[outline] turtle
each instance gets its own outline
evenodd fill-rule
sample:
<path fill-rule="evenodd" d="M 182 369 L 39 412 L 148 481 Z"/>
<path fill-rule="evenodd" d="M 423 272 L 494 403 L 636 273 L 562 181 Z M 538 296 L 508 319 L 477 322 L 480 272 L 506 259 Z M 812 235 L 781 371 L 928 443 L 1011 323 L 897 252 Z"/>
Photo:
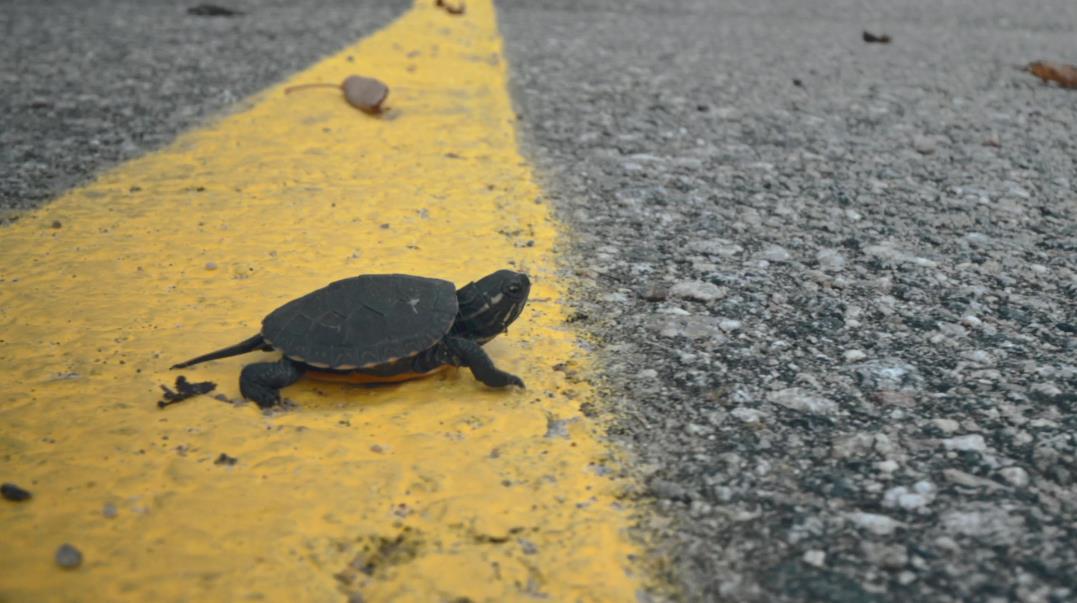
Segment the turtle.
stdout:
<path fill-rule="evenodd" d="M 497 368 L 481 346 L 506 330 L 526 306 L 531 284 L 527 274 L 501 269 L 459 289 L 451 281 L 404 274 L 368 274 L 342 279 L 284 304 L 263 318 L 261 332 L 239 343 L 174 365 L 171 369 L 180 369 L 204 362 L 259 350 L 282 352 L 279 361 L 248 364 L 241 371 L 239 383 L 242 396 L 265 409 L 281 403 L 280 390 L 306 377 L 365 383 L 398 382 L 430 375 L 449 366 L 468 367 L 479 382 L 492 387 L 525 386 L 520 378 Z"/>

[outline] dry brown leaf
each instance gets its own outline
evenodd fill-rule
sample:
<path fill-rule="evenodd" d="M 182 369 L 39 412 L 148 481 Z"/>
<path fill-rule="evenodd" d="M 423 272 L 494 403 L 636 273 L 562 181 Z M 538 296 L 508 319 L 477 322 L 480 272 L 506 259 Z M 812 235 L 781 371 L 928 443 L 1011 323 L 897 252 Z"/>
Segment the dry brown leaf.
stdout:
<path fill-rule="evenodd" d="M 1046 61 L 1037 61 L 1028 65 L 1026 69 L 1032 74 L 1045 82 L 1055 82 L 1060 86 L 1066 88 L 1077 88 L 1077 67 L 1071 65 Z"/>

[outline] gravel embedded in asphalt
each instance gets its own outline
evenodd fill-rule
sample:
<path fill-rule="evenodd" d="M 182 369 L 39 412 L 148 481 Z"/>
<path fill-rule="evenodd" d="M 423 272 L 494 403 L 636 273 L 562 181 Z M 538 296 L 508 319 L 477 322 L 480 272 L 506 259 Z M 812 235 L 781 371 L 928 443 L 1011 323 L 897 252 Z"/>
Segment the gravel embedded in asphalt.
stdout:
<path fill-rule="evenodd" d="M 620 417 L 611 433 L 631 448 L 648 487 L 637 495 L 654 503 L 664 517 L 645 525 L 671 561 L 667 573 L 689 601 L 1062 601 L 1077 598 L 1077 441 L 1077 138 L 1077 93 L 1042 84 L 1019 67 L 1040 57 L 1077 63 L 1077 4 L 1055 0 L 1032 7 L 973 2 L 670 2 L 583 0 L 557 3 L 503 2 L 501 17 L 524 140 L 563 219 L 574 227 L 574 248 L 565 270 L 582 285 L 575 304 L 607 368 L 608 392 Z M 863 30 L 892 36 L 889 44 L 864 44 Z"/>

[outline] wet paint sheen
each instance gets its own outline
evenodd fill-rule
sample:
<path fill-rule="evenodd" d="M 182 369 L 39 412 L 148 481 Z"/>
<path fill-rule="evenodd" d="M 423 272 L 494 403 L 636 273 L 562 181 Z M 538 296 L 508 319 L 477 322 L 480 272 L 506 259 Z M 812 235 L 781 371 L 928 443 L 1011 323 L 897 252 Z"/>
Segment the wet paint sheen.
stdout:
<path fill-rule="evenodd" d="M 630 512 L 616 498 L 623 485 L 603 475 L 615 460 L 579 407 L 592 396 L 587 384 L 552 368 L 566 362 L 585 372 L 589 363 L 564 320 L 563 285 L 554 274 L 558 229 L 518 149 L 492 2 L 472 0 L 465 16 L 452 17 L 425 1 L 384 30 L 252 99 L 229 115 L 181 137 L 166 149 L 120 166 L 0 232 L 0 480 L 16 482 L 35 494 L 27 503 L 0 502 L 0 601 L 335 601 L 359 592 L 365 601 L 633 601 L 639 584 L 629 559 L 637 551 L 626 535 Z M 192 381 L 215 380 L 219 392 L 237 399 L 240 367 L 271 355 L 256 353 L 172 372 L 168 365 L 249 337 L 269 310 L 333 280 L 362 273 L 401 272 L 448 278 L 460 285 L 506 266 L 532 275 L 532 302 L 510 332 L 485 346 L 499 366 L 524 378 L 526 391 L 494 391 L 476 382 L 467 371 L 450 370 L 420 381 L 374 388 L 305 380 L 283 392 L 298 408 L 264 417 L 253 404 L 234 406 L 205 395 L 159 410 L 160 388 L 182 373 Z M 332 88 L 284 96 L 284 86 L 340 79 L 358 72 L 390 83 L 389 112 L 379 119 L 356 111 Z M 54 564 L 54 551 L 67 541 L 84 553 L 82 567 L 65 571 Z M 239 460 L 234 465 L 214 463 L 223 452 Z"/>

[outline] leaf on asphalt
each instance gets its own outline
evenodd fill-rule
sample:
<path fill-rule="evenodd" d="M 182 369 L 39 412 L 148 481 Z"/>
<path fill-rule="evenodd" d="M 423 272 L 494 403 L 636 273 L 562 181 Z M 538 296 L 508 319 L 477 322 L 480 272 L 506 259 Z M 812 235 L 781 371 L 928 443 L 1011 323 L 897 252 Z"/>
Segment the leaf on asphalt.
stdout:
<path fill-rule="evenodd" d="M 243 12 L 228 8 L 210 4 L 201 4 L 187 9 L 188 14 L 196 16 L 200 16 L 219 17 L 217 16 L 229 17 L 243 15 Z"/>
<path fill-rule="evenodd" d="M 862 35 L 863 41 L 867 43 L 872 43 L 889 44 L 892 40 L 891 36 L 885 34 L 877 35 L 865 30 Z"/>
<path fill-rule="evenodd" d="M 349 104 L 367 113 L 374 114 L 380 113 L 384 110 L 382 105 L 389 93 L 389 89 L 386 84 L 374 78 L 353 75 L 346 78 L 341 84 L 315 83 L 292 86 L 285 89 L 285 95 L 297 90 L 320 87 L 338 88 L 343 91 L 345 98 Z"/>
<path fill-rule="evenodd" d="M 1026 68 L 1030 73 L 1044 81 L 1045 83 L 1054 82 L 1060 86 L 1066 88 L 1077 88 L 1077 67 L 1071 65 L 1046 61 L 1037 61 L 1028 65 Z"/>

